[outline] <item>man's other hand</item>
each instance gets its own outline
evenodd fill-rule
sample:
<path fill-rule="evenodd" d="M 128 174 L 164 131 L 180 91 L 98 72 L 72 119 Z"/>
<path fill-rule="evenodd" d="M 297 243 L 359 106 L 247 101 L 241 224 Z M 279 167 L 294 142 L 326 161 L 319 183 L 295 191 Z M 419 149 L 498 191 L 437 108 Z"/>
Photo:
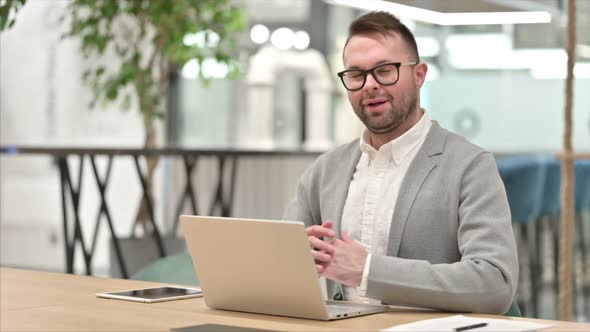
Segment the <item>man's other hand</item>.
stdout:
<path fill-rule="evenodd" d="M 320 274 L 324 268 L 324 266 L 330 262 L 332 258 L 331 256 L 334 251 L 333 245 L 328 242 L 323 240 L 324 237 L 331 238 L 335 237 L 335 233 L 332 229 L 333 223 L 332 221 L 325 221 L 321 226 L 315 225 L 306 228 L 306 231 L 312 254 L 316 264 L 316 269 Z"/>
<path fill-rule="evenodd" d="M 342 240 L 336 238 L 330 242 L 333 246 L 330 263 L 322 263 L 323 268 L 320 272 L 321 275 L 329 279 L 334 280 L 347 286 L 356 287 L 360 286 L 365 265 L 368 254 L 364 246 L 350 238 L 346 232 L 342 232 Z"/>

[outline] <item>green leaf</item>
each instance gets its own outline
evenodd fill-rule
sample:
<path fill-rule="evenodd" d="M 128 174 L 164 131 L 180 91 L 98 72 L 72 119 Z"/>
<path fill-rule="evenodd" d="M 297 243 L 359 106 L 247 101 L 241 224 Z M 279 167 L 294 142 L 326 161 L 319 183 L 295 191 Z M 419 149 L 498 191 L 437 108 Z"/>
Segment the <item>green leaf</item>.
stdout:
<path fill-rule="evenodd" d="M 91 72 L 90 70 L 86 70 L 84 72 L 83 71 L 82 80 L 86 82 L 90 77 Z"/>
<path fill-rule="evenodd" d="M 156 113 L 154 114 L 156 118 L 160 119 L 164 119 L 166 115 L 166 113 L 161 111 L 156 111 L 158 112 L 154 112 Z"/>
<path fill-rule="evenodd" d="M 101 66 L 102 67 L 98 67 L 95 71 L 95 76 L 98 77 L 99 77 L 105 73 L 105 67 Z"/>
<path fill-rule="evenodd" d="M 105 96 L 111 101 L 113 101 L 117 98 L 118 94 L 118 85 L 113 81 L 109 81 L 111 82 L 107 83 Z"/>
<path fill-rule="evenodd" d="M 128 92 L 123 98 L 123 100 L 121 104 L 122 109 L 125 111 L 129 111 L 129 110 L 131 106 L 131 96 Z"/>
<path fill-rule="evenodd" d="M 16 22 L 15 17 L 17 13 L 26 2 L 26 0 L 7 0 L 0 2 L 0 31 L 6 30 L 12 28 Z M 12 18 L 8 18 L 12 15 Z"/>

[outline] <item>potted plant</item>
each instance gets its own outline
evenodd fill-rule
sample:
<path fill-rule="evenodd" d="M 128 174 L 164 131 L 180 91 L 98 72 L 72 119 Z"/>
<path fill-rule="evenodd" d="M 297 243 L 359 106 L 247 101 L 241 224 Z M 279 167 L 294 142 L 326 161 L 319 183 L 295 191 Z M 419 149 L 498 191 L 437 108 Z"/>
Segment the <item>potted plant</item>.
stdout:
<path fill-rule="evenodd" d="M 142 112 L 145 131 L 144 147 L 149 148 L 156 147 L 155 121 L 164 116 L 164 101 L 170 68 L 177 68 L 192 59 L 196 59 L 200 65 L 206 58 L 212 58 L 219 62 L 224 63 L 230 68 L 228 76 L 235 77 L 238 72 L 238 64 L 231 57 L 236 48 L 235 33 L 242 30 L 245 25 L 241 9 L 232 4 L 231 0 L 168 0 L 164 1 L 142 0 L 73 0 L 68 7 L 69 16 L 64 16 L 64 20 L 69 22 L 69 30 L 64 37 L 80 38 L 81 44 L 81 51 L 86 58 L 103 56 L 108 52 L 115 55 L 119 62 L 118 67 L 108 66 L 98 60 L 82 74 L 84 79 L 92 88 L 94 92 L 91 108 L 98 102 L 106 103 L 120 101 L 125 110 L 134 99 Z M 149 189 L 152 185 L 158 157 L 152 156 L 147 158 L 146 182 Z M 142 201 L 142 207 L 139 211 L 138 220 L 145 226 L 146 215 L 145 201 Z M 186 42 L 189 36 L 201 37 L 204 42 Z M 200 78 L 207 81 L 201 70 Z"/>

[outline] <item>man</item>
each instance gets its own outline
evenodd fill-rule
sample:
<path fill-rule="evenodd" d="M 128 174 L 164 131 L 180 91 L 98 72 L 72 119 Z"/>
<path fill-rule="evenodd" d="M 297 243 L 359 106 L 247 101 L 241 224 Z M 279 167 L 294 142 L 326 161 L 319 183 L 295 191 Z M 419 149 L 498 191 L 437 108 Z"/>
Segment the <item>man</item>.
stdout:
<path fill-rule="evenodd" d="M 504 188 L 492 154 L 441 128 L 420 105 L 420 89 L 424 83 L 428 67 L 420 61 L 415 40 L 411 32 L 396 17 L 384 12 L 371 12 L 355 20 L 349 28 L 349 36 L 343 51 L 344 71 L 338 73 L 346 89 L 354 111 L 365 126 L 360 139 L 336 148 L 320 156 L 300 179 L 296 195 L 287 208 L 285 219 L 304 221 L 318 273 L 327 278 L 328 295 L 331 299 L 426 307 L 454 311 L 502 314 L 508 310 L 515 293 L 518 276 L 517 252 L 511 225 L 511 216 Z"/>

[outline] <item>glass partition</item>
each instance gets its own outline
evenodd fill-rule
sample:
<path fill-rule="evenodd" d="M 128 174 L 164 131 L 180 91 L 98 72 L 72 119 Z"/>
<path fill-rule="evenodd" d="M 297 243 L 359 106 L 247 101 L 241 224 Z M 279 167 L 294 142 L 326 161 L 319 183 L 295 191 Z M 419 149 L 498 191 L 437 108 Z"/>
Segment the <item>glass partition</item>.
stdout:
<path fill-rule="evenodd" d="M 422 90 L 422 105 L 445 127 L 468 138 L 473 142 L 497 153 L 554 152 L 561 150 L 562 142 L 566 60 L 564 10 L 556 5 L 550 10 L 552 22 L 535 24 L 505 24 L 444 26 L 401 17 L 415 34 L 423 61 L 429 64 L 428 80 Z M 326 7 L 327 17 L 314 16 L 315 6 L 298 6 L 298 20 L 281 22 L 273 21 L 270 15 L 250 15 L 249 27 L 257 27 L 244 35 L 240 42 L 244 52 L 241 77 L 235 85 L 225 80 L 216 80 L 208 89 L 191 80 L 183 80 L 181 111 L 182 141 L 190 144 L 238 146 L 241 137 L 257 134 L 243 122 L 254 116 L 261 125 L 268 122 L 272 132 L 273 148 L 298 148 L 303 146 L 306 122 L 315 121 L 314 115 L 326 110 L 328 120 L 322 125 L 333 146 L 358 137 L 362 128 L 349 105 L 345 91 L 336 75 L 342 68 L 342 48 L 350 21 L 366 11 L 336 5 L 331 1 L 319 2 Z M 331 83 L 330 102 L 321 109 L 304 103 L 309 93 L 301 79 L 306 73 L 295 70 L 264 73 L 276 76 L 272 81 L 272 105 L 269 115 L 246 109 L 259 102 L 261 108 L 266 100 L 247 100 L 260 97 L 249 92 L 248 85 L 252 58 L 265 46 L 279 47 L 282 52 L 304 52 L 294 39 L 297 32 L 307 27 L 312 46 L 315 37 L 326 41 L 322 53 L 328 67 Z M 590 56 L 583 36 L 579 41 L 574 96 L 574 149 L 590 152 Z M 272 33 L 280 30 L 281 35 L 274 39 L 283 41 L 274 46 Z M 586 24 L 587 17 L 580 16 L 580 25 Z M 274 10 L 288 10 L 288 4 L 283 5 Z M 308 107 L 314 108 L 306 119 L 305 112 Z M 290 28 L 293 33 L 288 35 L 282 28 Z"/>

